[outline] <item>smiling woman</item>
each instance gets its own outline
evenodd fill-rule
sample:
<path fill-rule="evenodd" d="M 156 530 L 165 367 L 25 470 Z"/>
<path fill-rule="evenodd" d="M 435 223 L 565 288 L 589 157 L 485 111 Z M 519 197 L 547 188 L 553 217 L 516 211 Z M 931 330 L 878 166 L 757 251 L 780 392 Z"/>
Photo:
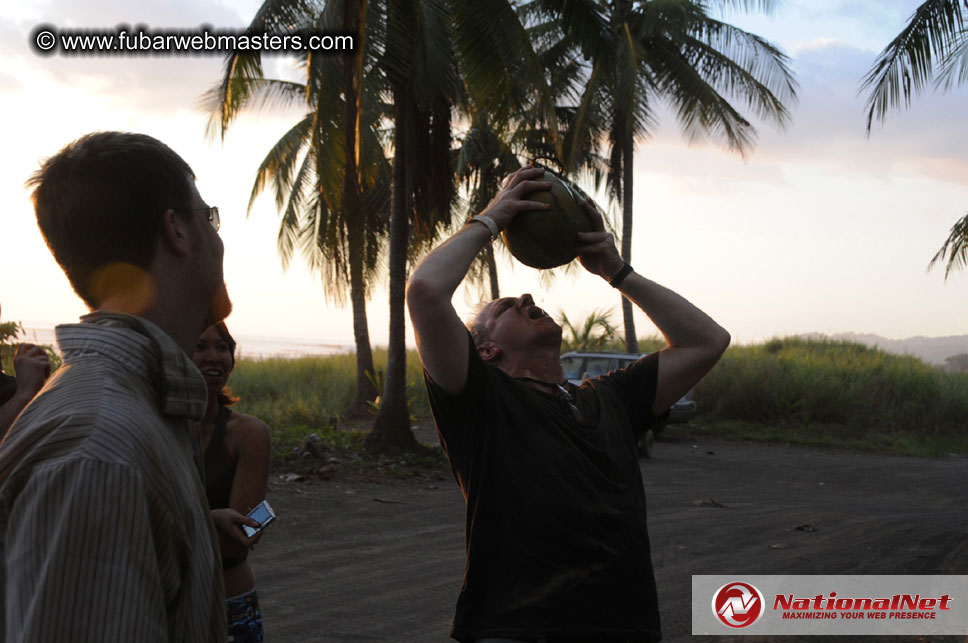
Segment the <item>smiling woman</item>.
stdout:
<path fill-rule="evenodd" d="M 235 363 L 234 354 L 236 343 L 223 322 L 207 327 L 197 343 L 193 360 L 205 379 L 208 392 L 208 406 L 199 428 L 201 444 L 205 454 L 206 491 L 213 519 L 219 531 L 219 542 L 222 555 L 229 631 L 236 642 L 262 641 L 262 621 L 256 592 L 254 575 L 247 559 L 248 553 L 261 536 L 261 530 L 249 538 L 242 526 L 258 527 L 259 523 L 245 515 L 264 499 L 267 487 L 271 446 L 268 427 L 258 418 L 233 412 L 229 407 L 237 401 L 226 385 Z"/>

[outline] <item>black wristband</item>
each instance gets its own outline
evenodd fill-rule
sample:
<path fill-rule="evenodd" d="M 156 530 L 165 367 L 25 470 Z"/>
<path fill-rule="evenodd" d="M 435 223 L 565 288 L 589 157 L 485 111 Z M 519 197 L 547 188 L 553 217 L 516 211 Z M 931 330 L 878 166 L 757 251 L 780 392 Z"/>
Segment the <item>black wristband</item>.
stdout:
<path fill-rule="evenodd" d="M 614 288 L 618 288 L 624 280 L 633 270 L 632 266 L 629 263 L 625 262 L 623 267 L 607 282 Z"/>

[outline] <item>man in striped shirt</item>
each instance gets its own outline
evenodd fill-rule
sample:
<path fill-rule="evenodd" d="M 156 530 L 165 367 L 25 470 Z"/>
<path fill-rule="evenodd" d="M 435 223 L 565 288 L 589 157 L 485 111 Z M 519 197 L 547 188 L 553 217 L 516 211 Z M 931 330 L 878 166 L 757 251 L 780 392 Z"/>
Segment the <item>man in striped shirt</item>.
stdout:
<path fill-rule="evenodd" d="M 38 223 L 52 252 L 78 294 L 94 312 L 75 324 L 56 328 L 65 363 L 19 417 L 0 446 L 0 641 L 226 641 L 227 634 L 217 542 L 204 493 L 195 423 L 204 413 L 207 400 L 204 381 L 189 357 L 200 332 L 230 310 L 222 279 L 223 247 L 217 233 L 219 213 L 200 198 L 191 168 L 171 149 L 149 136 L 102 131 L 79 139 L 45 162 L 31 180 Z"/>

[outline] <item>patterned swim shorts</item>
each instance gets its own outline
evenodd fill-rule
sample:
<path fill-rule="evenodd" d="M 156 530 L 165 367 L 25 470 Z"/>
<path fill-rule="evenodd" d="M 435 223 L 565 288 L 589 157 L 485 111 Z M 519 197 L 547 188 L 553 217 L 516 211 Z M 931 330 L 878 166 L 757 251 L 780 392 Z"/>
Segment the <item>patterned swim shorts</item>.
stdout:
<path fill-rule="evenodd" d="M 253 589 L 247 593 L 227 599 L 228 639 L 229 643 L 261 643 L 263 639 L 263 624 L 256 591 Z"/>

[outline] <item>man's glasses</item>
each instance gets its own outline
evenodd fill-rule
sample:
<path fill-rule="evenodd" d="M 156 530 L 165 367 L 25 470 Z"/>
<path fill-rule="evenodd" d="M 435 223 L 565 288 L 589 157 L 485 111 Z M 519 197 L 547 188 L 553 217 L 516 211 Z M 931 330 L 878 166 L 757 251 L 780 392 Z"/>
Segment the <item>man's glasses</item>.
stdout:
<path fill-rule="evenodd" d="M 212 206 L 213 207 L 199 208 L 195 208 L 187 210 L 189 212 L 203 212 L 207 213 L 206 218 L 216 231 L 220 231 L 220 216 L 218 207 Z"/>

